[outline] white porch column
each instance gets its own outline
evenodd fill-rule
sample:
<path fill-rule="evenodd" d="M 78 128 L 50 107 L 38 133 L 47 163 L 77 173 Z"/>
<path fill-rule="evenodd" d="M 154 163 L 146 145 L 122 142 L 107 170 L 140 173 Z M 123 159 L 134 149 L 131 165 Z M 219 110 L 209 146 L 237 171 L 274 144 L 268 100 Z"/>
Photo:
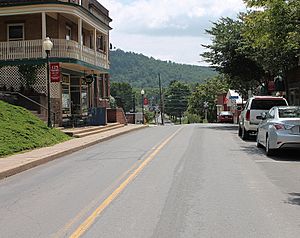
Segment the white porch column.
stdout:
<path fill-rule="evenodd" d="M 81 46 L 83 46 L 82 37 L 82 20 L 80 17 L 78 20 L 78 41 L 80 49 L 80 59 L 82 59 L 82 51 L 83 47 Z"/>
<path fill-rule="evenodd" d="M 110 48 L 109 35 L 109 31 L 108 33 L 105 37 L 106 41 L 106 52 L 105 50 L 106 56 L 106 58 L 105 61 L 106 59 L 105 66 L 108 67 L 109 57 Z"/>
<path fill-rule="evenodd" d="M 42 12 L 42 41 L 45 40 L 46 36 L 47 38 L 46 22 L 46 13 L 44 12 Z M 46 58 L 46 54 L 44 50 L 42 49 L 43 54 L 43 58 Z"/>
<path fill-rule="evenodd" d="M 95 27 L 94 29 L 94 34 L 93 32 L 94 36 L 94 60 L 95 62 L 94 62 L 96 66 L 96 60 L 97 44 L 97 31 Z"/>

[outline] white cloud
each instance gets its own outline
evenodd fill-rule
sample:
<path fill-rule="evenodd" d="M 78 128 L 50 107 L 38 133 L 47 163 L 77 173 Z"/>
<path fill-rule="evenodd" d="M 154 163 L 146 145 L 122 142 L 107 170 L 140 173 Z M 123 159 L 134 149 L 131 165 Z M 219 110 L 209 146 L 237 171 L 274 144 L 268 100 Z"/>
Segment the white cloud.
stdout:
<path fill-rule="evenodd" d="M 203 50 L 198 47 L 203 43 L 207 43 L 208 37 L 204 35 L 205 29 L 210 28 L 211 22 L 216 20 L 222 16 L 226 16 L 235 17 L 239 11 L 244 10 L 244 5 L 242 0 L 225 0 L 221 1 L 217 0 L 143 0 L 122 0 L 99 0 L 101 4 L 107 8 L 113 21 L 111 25 L 113 29 L 111 33 L 111 42 L 119 48 L 126 50 L 153 56 L 155 58 L 168 59 L 175 62 L 197 64 L 197 56 L 200 61 L 199 53 Z M 184 45 L 185 51 L 181 50 Z"/>
<path fill-rule="evenodd" d="M 203 48 L 201 44 L 209 44 L 209 39 L 205 38 L 189 36 L 178 37 L 164 36 L 159 37 L 151 36 L 138 35 L 119 33 L 115 33 L 113 38 L 118 39 L 127 39 L 119 42 L 116 47 L 126 51 L 131 51 L 137 53 L 141 53 L 147 56 L 166 61 L 166 60 L 170 60 L 174 62 L 189 64 L 198 65 L 204 65 L 199 54 L 203 52 Z"/>

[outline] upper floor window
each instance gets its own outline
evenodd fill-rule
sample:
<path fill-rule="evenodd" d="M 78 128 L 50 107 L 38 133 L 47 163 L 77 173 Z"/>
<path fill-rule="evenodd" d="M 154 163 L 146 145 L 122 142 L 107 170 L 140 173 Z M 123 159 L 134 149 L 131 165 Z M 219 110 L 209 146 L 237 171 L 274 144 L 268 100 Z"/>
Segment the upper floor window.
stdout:
<path fill-rule="evenodd" d="M 72 30 L 70 26 L 66 26 L 66 40 L 71 40 L 72 32 Z"/>
<path fill-rule="evenodd" d="M 103 35 L 99 36 L 97 36 L 97 40 L 96 45 L 97 43 L 97 49 L 100 51 L 105 51 L 105 40 Z"/>
<path fill-rule="evenodd" d="M 7 25 L 7 29 L 8 35 L 7 33 L 8 39 L 8 41 L 17 41 L 24 40 L 24 24 L 9 24 Z"/>

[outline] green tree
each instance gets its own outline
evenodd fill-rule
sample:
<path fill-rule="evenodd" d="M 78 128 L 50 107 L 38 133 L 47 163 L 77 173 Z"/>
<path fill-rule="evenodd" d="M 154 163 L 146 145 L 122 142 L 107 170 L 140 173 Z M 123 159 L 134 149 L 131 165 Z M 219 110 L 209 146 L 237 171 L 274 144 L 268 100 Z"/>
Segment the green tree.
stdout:
<path fill-rule="evenodd" d="M 180 64 L 169 61 L 165 61 L 157 60 L 153 58 L 131 52 L 125 52 L 119 49 L 110 52 L 110 68 L 111 80 L 115 82 L 124 82 L 129 83 L 133 87 L 141 89 L 154 88 L 158 88 L 158 72 L 161 76 L 162 87 L 167 87 L 172 80 L 177 80 L 186 83 L 201 83 L 206 79 L 211 78 L 217 75 L 216 71 L 208 67 L 191 65 Z"/>
<path fill-rule="evenodd" d="M 176 120 L 178 118 L 180 118 L 180 122 L 183 115 L 186 110 L 187 110 L 188 106 L 188 99 L 190 95 L 190 90 L 188 85 L 178 81 L 172 81 L 169 86 L 166 90 L 165 95 L 165 99 L 164 103 L 165 109 L 165 113 L 172 117 Z"/>
<path fill-rule="evenodd" d="M 205 60 L 215 66 L 218 71 L 229 76 L 229 80 L 233 86 L 238 86 L 238 88 L 234 88 L 245 96 L 245 92 L 241 92 L 241 89 L 250 89 L 257 86 L 256 81 L 260 84 L 264 83 L 267 84 L 269 80 L 273 80 L 275 76 L 281 75 L 287 83 L 286 78 L 288 71 L 298 66 L 300 51 L 300 0 L 243 0 L 249 8 L 248 13 L 241 13 L 236 21 L 229 18 L 221 18 L 218 22 L 214 24 L 211 30 L 206 31 L 213 36 L 213 43 L 205 47 L 209 50 L 203 54 Z"/>
<path fill-rule="evenodd" d="M 257 85 L 262 83 L 264 72 L 261 66 L 254 60 L 249 57 L 252 52 L 252 48 L 246 45 L 242 35 L 244 28 L 243 17 L 241 14 L 238 19 L 234 20 L 230 18 L 221 18 L 217 23 L 213 23 L 213 27 L 209 30 L 205 30 L 212 36 L 212 44 L 208 45 L 204 45 L 208 51 L 202 54 L 202 57 L 214 67 L 219 72 L 227 76 L 227 80 L 230 84 L 231 88 L 246 96 L 248 90 L 256 87 Z"/>
<path fill-rule="evenodd" d="M 129 83 L 122 83 L 115 82 L 111 83 L 111 96 L 113 96 L 116 102 L 116 105 L 119 107 L 123 108 L 124 111 L 127 112 L 131 110 L 133 105 L 132 104 L 132 97 L 133 93 L 132 88 Z"/>
<path fill-rule="evenodd" d="M 219 76 L 220 77 L 215 77 L 214 79 L 208 80 L 203 84 L 198 85 L 194 91 L 193 91 L 191 96 L 189 99 L 189 103 L 188 112 L 191 114 L 198 115 L 203 119 L 205 114 L 205 110 L 204 103 L 207 102 L 208 104 L 208 120 L 209 122 L 213 122 L 216 118 L 216 100 L 218 95 L 228 92 L 229 86 L 226 81 L 223 77 Z"/>
<path fill-rule="evenodd" d="M 263 67 L 268 76 L 266 81 L 271 80 L 276 76 L 280 75 L 285 79 L 288 71 L 298 65 L 300 42 L 300 25 L 300 4 L 298 0 L 291 0 L 287 1 L 281 0 L 245 0 L 245 3 L 253 9 L 244 16 L 244 28 L 243 37 L 246 45 L 252 47 L 253 51 L 249 57 Z"/>

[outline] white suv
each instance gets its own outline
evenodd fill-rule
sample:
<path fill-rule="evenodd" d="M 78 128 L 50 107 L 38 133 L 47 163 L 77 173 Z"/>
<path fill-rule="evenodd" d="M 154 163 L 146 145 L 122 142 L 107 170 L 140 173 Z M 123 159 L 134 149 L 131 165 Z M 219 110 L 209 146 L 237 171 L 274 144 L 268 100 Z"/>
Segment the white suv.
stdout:
<path fill-rule="evenodd" d="M 288 104 L 285 98 L 281 97 L 265 96 L 255 96 L 248 99 L 244 108 L 239 117 L 239 126 L 238 133 L 242 138 L 244 140 L 248 138 L 250 134 L 252 134 L 256 135 L 258 126 L 259 122 L 260 124 L 261 117 L 261 113 L 269 111 L 273 106 L 287 106 Z"/>

